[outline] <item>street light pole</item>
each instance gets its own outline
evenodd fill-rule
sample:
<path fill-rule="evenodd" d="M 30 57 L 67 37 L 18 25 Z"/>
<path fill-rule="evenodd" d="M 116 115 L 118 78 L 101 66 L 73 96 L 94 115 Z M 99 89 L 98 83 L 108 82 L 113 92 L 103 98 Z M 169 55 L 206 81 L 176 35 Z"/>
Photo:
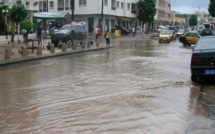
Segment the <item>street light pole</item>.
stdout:
<path fill-rule="evenodd" d="M 6 9 L 4 10 L 3 8 L 2 13 L 4 14 L 5 20 L 5 31 L 6 39 L 8 39 L 7 32 L 7 16 L 8 10 Z"/>
<path fill-rule="evenodd" d="M 103 0 L 102 1 L 101 14 L 101 30 L 103 30 Z M 102 33 L 101 32 L 101 34 L 102 34 Z"/>
<path fill-rule="evenodd" d="M 74 21 L 74 0 L 71 0 L 71 4 L 72 16 L 72 21 Z"/>
<path fill-rule="evenodd" d="M 47 12 L 48 12 L 48 0 L 46 2 L 46 6 L 47 10 L 46 8 Z"/>

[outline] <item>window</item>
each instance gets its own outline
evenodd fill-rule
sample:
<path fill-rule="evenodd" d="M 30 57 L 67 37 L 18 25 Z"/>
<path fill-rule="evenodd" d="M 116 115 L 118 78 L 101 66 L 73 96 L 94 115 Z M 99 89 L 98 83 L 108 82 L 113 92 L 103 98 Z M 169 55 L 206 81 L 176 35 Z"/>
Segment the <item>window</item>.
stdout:
<path fill-rule="evenodd" d="M 121 3 L 121 7 L 123 10 L 124 5 L 122 1 Z"/>
<path fill-rule="evenodd" d="M 108 0 L 105 0 L 104 3 L 105 6 L 108 6 Z"/>
<path fill-rule="evenodd" d="M 64 0 L 58 0 L 58 10 L 64 10 Z"/>
<path fill-rule="evenodd" d="M 79 0 L 79 5 L 86 5 L 86 0 Z"/>
<path fill-rule="evenodd" d="M 119 8 L 119 1 L 117 1 L 117 8 Z"/>
<path fill-rule="evenodd" d="M 130 3 L 128 3 L 127 6 L 127 10 L 130 10 Z"/>
<path fill-rule="evenodd" d="M 69 10 L 69 0 L 65 0 L 65 10 Z"/>
<path fill-rule="evenodd" d="M 54 8 L 54 2 L 52 1 L 51 0 L 49 6 L 50 4 L 50 8 Z"/>

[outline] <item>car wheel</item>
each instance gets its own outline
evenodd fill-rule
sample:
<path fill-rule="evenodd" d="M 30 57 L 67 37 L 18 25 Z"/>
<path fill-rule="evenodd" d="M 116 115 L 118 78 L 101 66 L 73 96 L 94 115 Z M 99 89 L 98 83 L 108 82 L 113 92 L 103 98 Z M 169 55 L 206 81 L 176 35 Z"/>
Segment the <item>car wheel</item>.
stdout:
<path fill-rule="evenodd" d="M 197 76 L 193 75 L 191 75 L 191 81 L 196 82 L 197 80 Z"/>
<path fill-rule="evenodd" d="M 187 46 L 188 45 L 184 42 L 183 41 L 183 46 Z"/>

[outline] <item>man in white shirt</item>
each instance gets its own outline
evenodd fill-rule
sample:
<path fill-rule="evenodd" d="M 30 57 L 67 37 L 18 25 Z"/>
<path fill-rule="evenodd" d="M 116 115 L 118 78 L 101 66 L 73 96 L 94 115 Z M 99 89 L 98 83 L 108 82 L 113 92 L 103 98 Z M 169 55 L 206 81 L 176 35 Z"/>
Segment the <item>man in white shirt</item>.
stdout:
<path fill-rule="evenodd" d="M 97 41 L 98 35 L 99 28 L 97 27 L 95 28 L 95 32 L 96 38 L 95 38 Z"/>
<path fill-rule="evenodd" d="M 136 29 L 134 25 L 132 29 L 133 37 L 135 37 L 136 31 Z"/>

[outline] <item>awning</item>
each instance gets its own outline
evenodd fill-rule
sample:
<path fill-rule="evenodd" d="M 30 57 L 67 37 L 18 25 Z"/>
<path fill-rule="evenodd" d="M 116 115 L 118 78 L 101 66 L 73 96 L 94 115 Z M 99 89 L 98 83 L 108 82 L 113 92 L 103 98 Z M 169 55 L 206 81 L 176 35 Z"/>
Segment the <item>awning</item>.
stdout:
<path fill-rule="evenodd" d="M 34 13 L 33 16 L 34 18 L 43 19 L 61 19 L 65 18 L 66 19 L 70 19 L 71 17 L 71 15 L 67 12 L 42 12 L 38 13 Z"/>
<path fill-rule="evenodd" d="M 127 21 L 131 21 L 131 18 L 119 17 L 117 18 L 120 20 Z"/>

